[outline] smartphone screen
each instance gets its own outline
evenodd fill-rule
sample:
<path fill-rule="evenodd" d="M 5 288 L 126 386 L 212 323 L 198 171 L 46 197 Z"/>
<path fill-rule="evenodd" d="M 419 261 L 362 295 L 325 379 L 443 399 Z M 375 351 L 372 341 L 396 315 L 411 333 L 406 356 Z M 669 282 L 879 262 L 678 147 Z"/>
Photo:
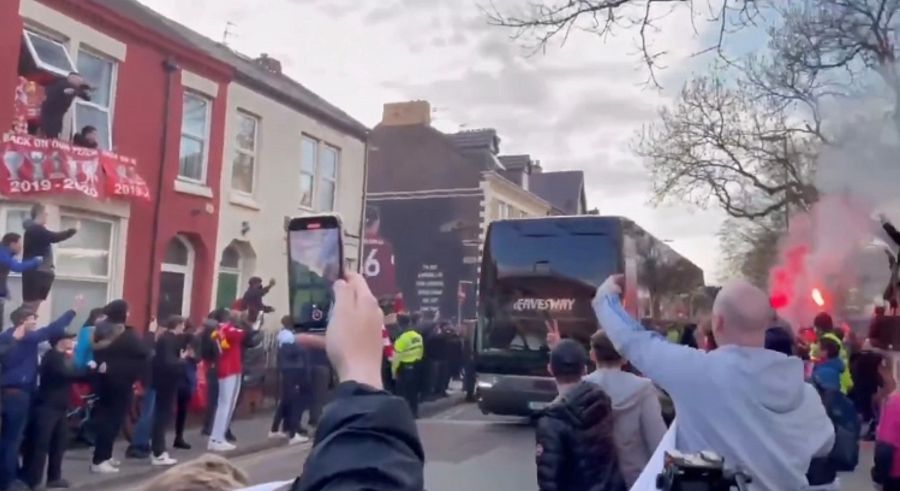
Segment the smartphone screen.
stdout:
<path fill-rule="evenodd" d="M 335 281 L 343 276 L 343 255 L 341 221 L 336 215 L 296 218 L 291 220 L 288 227 L 289 289 L 291 314 L 296 328 L 308 331 L 320 331 L 326 328 L 332 312 L 334 299 L 333 286 Z"/>

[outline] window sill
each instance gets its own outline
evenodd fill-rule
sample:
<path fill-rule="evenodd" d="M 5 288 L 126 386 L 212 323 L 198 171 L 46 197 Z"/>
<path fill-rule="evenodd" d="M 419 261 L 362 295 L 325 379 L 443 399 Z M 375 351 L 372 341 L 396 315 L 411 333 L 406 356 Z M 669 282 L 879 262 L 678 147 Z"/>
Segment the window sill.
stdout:
<path fill-rule="evenodd" d="M 176 179 L 174 185 L 175 192 L 208 198 L 213 198 L 213 192 L 211 188 L 202 184 L 187 181 L 179 179 Z"/>
<path fill-rule="evenodd" d="M 231 204 L 242 207 L 257 211 L 261 210 L 261 206 L 252 196 L 238 192 L 232 191 L 229 197 L 229 200 Z"/>

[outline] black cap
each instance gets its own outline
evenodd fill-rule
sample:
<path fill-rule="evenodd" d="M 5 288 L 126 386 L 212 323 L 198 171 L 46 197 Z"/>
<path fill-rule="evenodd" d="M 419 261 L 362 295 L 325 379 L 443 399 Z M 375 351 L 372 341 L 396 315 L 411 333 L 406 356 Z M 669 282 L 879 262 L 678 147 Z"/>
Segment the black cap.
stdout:
<path fill-rule="evenodd" d="M 106 316 L 108 321 L 118 324 L 123 324 L 127 321 L 128 306 L 127 301 L 120 299 L 112 301 L 105 306 L 103 311 Z"/>
<path fill-rule="evenodd" d="M 48 341 L 51 346 L 55 346 L 60 340 L 67 339 L 73 339 L 77 337 L 77 334 L 68 332 L 64 332 L 64 333 L 60 335 L 56 335 L 49 338 Z"/>
<path fill-rule="evenodd" d="M 550 354 L 550 367 L 555 377 L 566 376 L 583 375 L 588 362 L 588 356 L 584 347 L 577 341 L 570 339 L 563 339 L 554 347 Z"/>

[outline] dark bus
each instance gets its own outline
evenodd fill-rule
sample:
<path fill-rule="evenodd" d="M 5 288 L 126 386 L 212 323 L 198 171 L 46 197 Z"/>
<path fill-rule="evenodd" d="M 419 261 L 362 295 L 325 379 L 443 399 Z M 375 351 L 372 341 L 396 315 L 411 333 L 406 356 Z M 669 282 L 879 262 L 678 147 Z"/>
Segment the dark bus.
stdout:
<path fill-rule="evenodd" d="M 590 336 L 599 328 L 590 304 L 597 287 L 611 274 L 625 274 L 627 287 L 624 305 L 631 314 L 639 318 L 650 317 L 652 310 L 646 257 L 651 251 L 654 257 L 677 261 L 687 261 L 626 218 L 583 216 L 504 220 L 491 223 L 487 232 L 480 275 L 478 314 L 474 343 L 474 360 L 477 377 L 476 394 L 480 409 L 485 413 L 526 416 L 542 409 L 557 396 L 556 386 L 547 369 L 549 351 L 546 344 L 546 322 L 551 319 L 557 322 L 562 336 L 578 340 L 588 347 Z M 702 271 L 689 263 L 696 284 L 702 286 Z"/>

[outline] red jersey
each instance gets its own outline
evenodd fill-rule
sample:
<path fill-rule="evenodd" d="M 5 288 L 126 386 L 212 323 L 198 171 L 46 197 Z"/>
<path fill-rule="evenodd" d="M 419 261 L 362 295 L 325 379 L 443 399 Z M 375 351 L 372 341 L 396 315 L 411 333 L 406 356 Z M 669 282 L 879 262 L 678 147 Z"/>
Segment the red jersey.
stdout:
<path fill-rule="evenodd" d="M 230 324 L 221 324 L 219 328 L 213 335 L 216 341 L 218 341 L 220 349 L 220 354 L 217 366 L 218 370 L 217 377 L 221 379 L 234 375 L 242 375 L 242 344 L 246 334 L 244 330 L 238 328 Z"/>
<path fill-rule="evenodd" d="M 380 297 L 394 294 L 398 292 L 396 283 L 394 253 L 392 244 L 378 234 L 369 234 L 364 238 L 363 245 L 364 251 L 363 272 L 369 286 L 375 296 Z"/>

